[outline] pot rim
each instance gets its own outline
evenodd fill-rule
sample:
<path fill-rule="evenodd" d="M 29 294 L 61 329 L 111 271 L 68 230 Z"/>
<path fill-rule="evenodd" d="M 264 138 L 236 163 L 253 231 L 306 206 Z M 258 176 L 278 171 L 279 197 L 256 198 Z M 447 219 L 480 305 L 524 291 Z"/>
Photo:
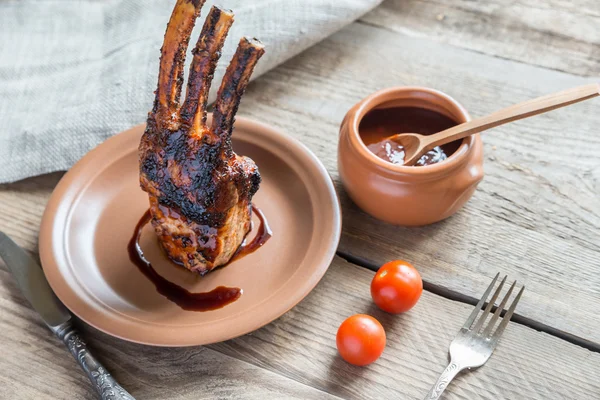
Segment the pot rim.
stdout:
<path fill-rule="evenodd" d="M 382 104 L 397 99 L 419 98 L 414 96 L 415 93 L 424 93 L 439 98 L 446 111 L 451 114 L 453 119 L 460 119 L 459 123 L 463 123 L 471 120 L 470 115 L 460 103 L 450 96 L 440 91 L 431 88 L 416 86 L 398 86 L 380 90 L 366 97 L 357 104 L 358 108 L 351 114 L 349 122 L 350 139 L 354 147 L 365 161 L 391 173 L 425 178 L 445 174 L 466 163 L 473 150 L 476 135 L 472 135 L 465 138 L 457 150 L 445 160 L 439 163 L 416 167 L 399 165 L 384 161 L 371 152 L 361 139 L 359 132 L 359 125 L 364 116 L 370 111 Z M 431 102 L 426 99 L 419 99 L 426 102 Z"/>

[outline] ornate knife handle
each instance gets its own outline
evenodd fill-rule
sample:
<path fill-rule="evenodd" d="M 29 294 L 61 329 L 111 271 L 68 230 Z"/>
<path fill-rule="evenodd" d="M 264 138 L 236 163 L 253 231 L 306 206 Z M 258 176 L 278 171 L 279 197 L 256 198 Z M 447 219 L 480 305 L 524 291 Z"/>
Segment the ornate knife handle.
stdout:
<path fill-rule="evenodd" d="M 87 348 L 86 344 L 80 337 L 78 333 L 72 325 L 70 320 L 52 329 L 55 333 L 65 344 L 73 356 L 78 362 L 89 378 L 101 400 L 136 400 L 126 390 L 122 388 L 106 370 L 92 355 Z"/>

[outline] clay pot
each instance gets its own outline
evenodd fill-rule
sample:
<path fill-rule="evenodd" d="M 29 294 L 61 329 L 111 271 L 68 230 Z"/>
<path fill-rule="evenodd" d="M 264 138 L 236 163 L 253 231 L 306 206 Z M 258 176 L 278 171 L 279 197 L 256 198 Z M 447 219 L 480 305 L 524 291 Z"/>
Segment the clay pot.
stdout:
<path fill-rule="evenodd" d="M 377 108 L 406 107 L 421 107 L 443 114 L 459 123 L 469 121 L 470 117 L 467 111 L 456 101 L 444 93 L 431 89 L 419 87 L 396 87 L 379 91 L 365 98 L 349 110 L 341 124 L 338 148 L 338 169 L 345 189 L 354 202 L 363 210 L 378 219 L 393 224 L 410 226 L 430 224 L 449 217 L 461 208 L 471 197 L 477 185 L 483 177 L 483 147 L 479 133 L 465 138 L 459 148 L 446 160 L 437 164 L 414 167 L 401 166 L 384 161 L 371 153 L 362 141 L 359 132 L 359 125 L 363 117 L 370 111 Z"/>

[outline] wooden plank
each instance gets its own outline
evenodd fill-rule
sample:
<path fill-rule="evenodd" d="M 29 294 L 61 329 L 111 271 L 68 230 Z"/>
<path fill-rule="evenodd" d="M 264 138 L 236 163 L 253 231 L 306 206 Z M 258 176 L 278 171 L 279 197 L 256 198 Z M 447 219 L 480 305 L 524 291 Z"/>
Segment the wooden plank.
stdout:
<path fill-rule="evenodd" d="M 336 258 L 322 282 L 303 302 L 275 322 L 251 334 L 226 342 L 205 347 L 177 348 L 159 348 L 128 343 L 108 336 L 89 327 L 84 327 L 84 335 L 95 353 L 123 385 L 137 397 L 146 399 L 231 398 L 271 398 L 326 399 L 335 397 L 365 399 L 422 397 L 445 366 L 448 345 L 473 308 L 426 292 L 416 307 L 408 314 L 393 316 L 379 311 L 370 301 L 369 286 L 373 273 Z M 461 376 L 449 389 L 448 399 L 480 398 L 491 399 L 591 397 L 600 396 L 600 355 L 548 335 L 511 323 L 490 362 L 476 372 Z M 0 262 L 0 353 L 0 368 L 5 371 L 0 380 L 0 397 L 25 399 L 46 398 L 94 398 L 88 382 L 61 344 L 52 336 L 20 294 L 5 266 Z M 382 358 L 367 368 L 352 367 L 340 359 L 335 348 L 335 331 L 343 319 L 355 313 L 368 313 L 379 319 L 386 329 L 388 345 Z M 531 300 L 526 292 L 521 304 Z"/>
<path fill-rule="evenodd" d="M 475 289 L 484 286 L 498 270 L 526 283 L 532 300 L 521 307 L 520 314 L 600 344 L 600 327 L 596 307 L 600 300 L 600 275 L 596 272 L 600 256 L 600 136 L 596 133 L 600 122 L 598 99 L 497 128 L 483 134 L 486 176 L 468 205 L 451 219 L 428 227 L 407 229 L 382 223 L 359 211 L 346 196 L 337 178 L 336 154 L 338 127 L 347 109 L 374 90 L 397 85 L 421 85 L 439 89 L 455 97 L 476 117 L 509 105 L 555 91 L 591 82 L 589 79 L 453 48 L 427 40 L 412 38 L 363 24 L 353 24 L 261 78 L 248 91 L 241 108 L 242 113 L 276 126 L 300 140 L 315 152 L 324 163 L 336 182 L 343 206 L 343 235 L 339 250 L 377 265 L 394 258 L 405 258 L 420 268 L 425 280 L 476 297 Z M 575 148 L 570 147 L 572 143 L 586 143 Z"/>
<path fill-rule="evenodd" d="M 297 307 L 274 323 L 252 334 L 207 348 L 162 349 L 131 344 L 107 336 L 90 328 L 85 329 L 85 336 L 105 364 L 128 389 L 141 398 L 207 398 L 256 398 L 260 397 L 273 398 L 326 398 L 324 392 L 311 392 L 307 386 L 348 398 L 421 397 L 443 368 L 448 344 L 471 308 L 427 293 L 414 310 L 407 314 L 395 317 L 380 312 L 370 303 L 368 288 L 372 273 L 336 258 L 333 266 L 317 289 Z M 451 388 L 448 398 L 470 398 L 476 394 L 482 398 L 531 398 L 564 397 L 600 393 L 595 377 L 600 367 L 600 356 L 545 334 L 512 323 L 495 354 L 485 368 L 459 378 Z M 0 397 L 37 398 L 48 396 L 55 398 L 93 398 L 86 379 L 57 340 L 53 339 L 21 296 L 4 266 L 0 263 L 0 299 L 2 335 L 0 368 L 8 372 L 1 378 Z M 371 367 L 360 369 L 345 364 L 336 354 L 334 338 L 337 326 L 346 316 L 364 311 L 379 318 L 386 328 L 389 344 L 383 358 Z M 35 230 L 29 231 L 27 238 L 16 224 L 13 228 L 1 227 L 24 244 L 35 242 Z M 558 366 L 548 375 L 543 372 L 545 364 Z M 39 178 L 12 186 L 31 187 Z M 520 306 L 532 301 L 528 290 Z M 36 374 L 29 374 L 32 365 L 36 365 Z M 41 383 L 38 376 L 51 377 Z M 293 380 L 289 381 L 275 374 L 282 374 Z"/>
<path fill-rule="evenodd" d="M 600 53 L 600 3 L 596 0 L 582 0 L 574 1 L 552 0 L 523 1 L 503 0 L 480 1 L 458 0 L 438 1 L 434 0 L 389 0 L 361 19 L 362 21 L 413 37 L 427 38 L 443 43 L 477 52 L 586 76 L 598 76 Z"/>
<path fill-rule="evenodd" d="M 273 372 L 205 347 L 181 348 L 159 348 L 134 344 L 110 337 L 87 326 L 84 330 L 84 337 L 92 350 L 105 366 L 130 393 L 139 399 L 266 399 L 335 399 L 336 397 Z M 0 368 L 0 399 L 96 399 L 89 381 L 60 341 L 55 338 L 22 296 L 4 264 L 0 261 Z"/>
<path fill-rule="evenodd" d="M 356 399 L 423 398 L 446 365 L 448 346 L 472 310 L 471 306 L 449 300 L 424 291 L 419 302 L 410 312 L 395 316 L 380 311 L 371 301 L 369 287 L 373 273 L 336 257 L 326 275 L 313 292 L 300 304 L 273 323 L 249 335 L 208 347 L 283 374 L 296 380 L 343 397 Z M 600 384 L 597 377 L 600 372 L 600 354 L 594 353 L 559 339 L 512 322 L 505 332 L 494 354 L 485 366 L 470 373 L 459 376 L 449 389 L 446 399 L 520 399 L 599 398 Z M 358 313 L 374 315 L 386 329 L 387 345 L 383 355 L 376 363 L 364 368 L 354 367 L 346 363 L 336 354 L 335 335 L 338 326 L 346 317 Z M 526 288 L 519 306 L 532 301 Z M 479 293 L 485 290 L 483 286 L 476 289 Z"/>
<path fill-rule="evenodd" d="M 344 398 L 421 398 L 444 366 L 448 344 L 472 308 L 428 293 L 410 313 L 394 317 L 379 311 L 370 303 L 368 285 L 373 273 L 337 259 L 315 291 L 298 306 L 274 323 L 252 334 L 207 348 L 162 349 L 131 344 L 107 336 L 90 328 L 85 329 L 85 336 L 105 364 L 127 388 L 140 398 L 239 398 L 278 397 L 325 398 L 325 391 Z M 471 398 L 475 396 L 492 399 L 531 398 L 593 398 L 600 395 L 600 385 L 595 378 L 600 371 L 600 356 L 556 338 L 512 323 L 493 357 L 484 368 L 460 377 L 451 387 L 447 398 Z M 0 369 L 8 372 L 1 378 L 0 397 L 31 398 L 92 398 L 87 381 L 58 341 L 53 339 L 21 296 L 4 266 L 0 264 L 0 324 L 2 328 Z M 346 316 L 365 311 L 381 320 L 387 331 L 388 347 L 382 359 L 372 366 L 362 369 L 348 366 L 336 354 L 334 340 L 336 328 Z M 24 200 L 18 204 L 30 210 L 37 210 L 48 194 L 43 187 L 51 186 L 52 177 L 42 177 L 11 185 L 12 195 Z M 18 206 L 21 223 L 8 226 L 4 218 L 2 228 L 26 246 L 35 242 L 37 214 L 25 214 Z M 535 300 L 528 288 L 518 310 Z M 485 286 L 474 287 L 477 296 Z M 29 373 L 32 365 L 36 365 L 36 374 Z M 41 383 L 38 376 L 51 377 Z M 553 365 L 553 369 L 546 371 L 545 365 Z M 4 203 L 16 207 L 16 202 Z"/>

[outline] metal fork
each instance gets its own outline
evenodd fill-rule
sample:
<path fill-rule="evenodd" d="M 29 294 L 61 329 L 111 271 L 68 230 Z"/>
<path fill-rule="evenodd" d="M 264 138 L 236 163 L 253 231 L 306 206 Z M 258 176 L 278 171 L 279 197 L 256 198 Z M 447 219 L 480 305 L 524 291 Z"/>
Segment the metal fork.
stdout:
<path fill-rule="evenodd" d="M 497 274 L 494 278 L 471 314 L 450 345 L 449 351 L 450 355 L 450 363 L 426 396 L 425 400 L 439 399 L 441 395 L 453 378 L 462 370 L 480 367 L 490 358 L 517 305 L 524 290 L 524 285 L 515 298 L 495 331 L 493 329 L 515 287 L 516 281 L 514 281 L 485 328 L 484 324 L 492 309 L 508 276 L 504 276 L 487 305 L 483 313 L 475 323 L 475 321 L 482 307 L 493 288 L 500 274 Z"/>

